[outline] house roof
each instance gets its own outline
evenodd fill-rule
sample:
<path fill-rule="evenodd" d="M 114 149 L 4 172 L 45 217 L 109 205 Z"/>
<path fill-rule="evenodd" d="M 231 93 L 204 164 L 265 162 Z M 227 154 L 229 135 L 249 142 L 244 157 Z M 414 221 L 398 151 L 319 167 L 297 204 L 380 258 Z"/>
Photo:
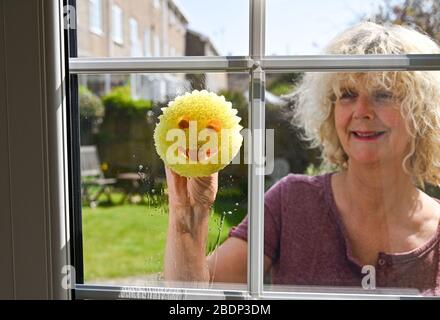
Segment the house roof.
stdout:
<path fill-rule="evenodd" d="M 170 6 L 174 8 L 179 16 L 184 22 L 186 24 L 188 24 L 188 16 L 183 8 L 184 7 L 180 4 L 178 0 L 169 0 L 168 2 Z"/>

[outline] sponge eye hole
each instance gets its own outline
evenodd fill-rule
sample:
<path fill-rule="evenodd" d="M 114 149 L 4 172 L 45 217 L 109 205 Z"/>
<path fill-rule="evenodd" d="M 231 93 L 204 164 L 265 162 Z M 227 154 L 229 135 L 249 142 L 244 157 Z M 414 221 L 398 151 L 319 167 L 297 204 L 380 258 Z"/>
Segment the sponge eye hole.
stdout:
<path fill-rule="evenodd" d="M 179 128 L 181 129 L 185 129 L 189 128 L 189 121 L 188 117 L 184 116 L 182 117 L 181 117 L 178 123 Z"/>
<path fill-rule="evenodd" d="M 213 119 L 209 121 L 206 127 L 206 128 L 214 130 L 217 132 L 220 132 L 221 130 L 222 125 L 220 121 L 216 119 Z"/>

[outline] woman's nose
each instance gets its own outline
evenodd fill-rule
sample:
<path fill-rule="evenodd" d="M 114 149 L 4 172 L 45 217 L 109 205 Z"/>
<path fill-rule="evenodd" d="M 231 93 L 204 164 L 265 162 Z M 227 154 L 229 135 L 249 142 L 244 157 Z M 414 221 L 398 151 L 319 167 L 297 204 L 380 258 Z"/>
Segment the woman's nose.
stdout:
<path fill-rule="evenodd" d="M 356 101 L 355 105 L 354 106 L 354 110 L 353 117 L 359 119 L 363 118 L 367 118 L 372 119 L 374 114 L 373 105 L 372 107 L 370 99 L 366 96 L 360 95 Z"/>

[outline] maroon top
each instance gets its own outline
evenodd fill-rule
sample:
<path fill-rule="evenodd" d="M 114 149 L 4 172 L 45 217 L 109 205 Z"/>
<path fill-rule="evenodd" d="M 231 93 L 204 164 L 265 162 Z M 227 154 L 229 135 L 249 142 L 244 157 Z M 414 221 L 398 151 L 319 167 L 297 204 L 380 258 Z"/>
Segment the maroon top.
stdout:
<path fill-rule="evenodd" d="M 331 186 L 331 172 L 323 175 L 314 177 L 294 174 L 287 175 L 268 190 L 265 195 L 265 228 L 264 254 L 273 260 L 272 277 L 272 284 L 333 287 L 338 286 L 362 288 L 362 282 L 367 273 L 353 256 L 348 240 L 347 233 L 336 205 Z M 440 295 L 440 223 L 436 233 L 425 245 L 408 252 L 393 254 L 380 253 L 375 266 L 375 280 L 376 288 L 396 288 L 395 294 L 407 294 Z M 239 226 L 232 229 L 228 235 L 247 240 L 247 216 Z"/>

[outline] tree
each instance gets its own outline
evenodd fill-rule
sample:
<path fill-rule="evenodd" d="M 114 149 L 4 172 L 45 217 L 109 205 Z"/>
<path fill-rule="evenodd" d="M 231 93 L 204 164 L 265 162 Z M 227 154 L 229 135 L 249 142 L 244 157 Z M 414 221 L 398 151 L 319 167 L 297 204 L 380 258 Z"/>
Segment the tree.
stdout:
<path fill-rule="evenodd" d="M 388 0 L 384 0 L 384 3 L 379 8 L 378 12 L 374 17 L 374 21 L 381 23 L 389 22 L 402 25 L 410 25 L 419 28 L 438 42 L 440 42 L 440 1 L 436 0 L 400 0 L 399 2 Z"/>

